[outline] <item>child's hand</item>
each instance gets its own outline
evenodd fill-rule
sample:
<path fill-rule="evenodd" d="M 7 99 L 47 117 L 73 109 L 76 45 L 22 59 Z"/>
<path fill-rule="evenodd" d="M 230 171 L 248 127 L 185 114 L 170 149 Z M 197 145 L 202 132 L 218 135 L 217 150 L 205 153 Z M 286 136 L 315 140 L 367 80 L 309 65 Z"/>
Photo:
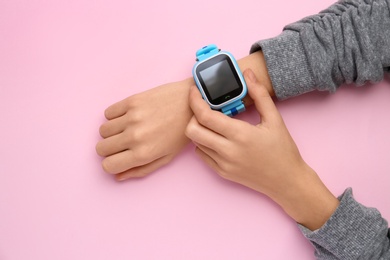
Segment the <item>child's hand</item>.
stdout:
<path fill-rule="evenodd" d="M 187 125 L 193 114 L 188 103 L 188 94 L 190 86 L 195 83 L 192 77 L 185 80 L 160 86 L 155 88 L 129 97 L 111 106 L 104 112 L 108 121 L 100 127 L 100 133 L 103 138 L 96 146 L 97 153 L 105 158 L 102 163 L 104 170 L 109 173 L 114 174 L 118 180 L 122 180 L 134 177 L 142 177 L 156 170 L 171 161 L 189 141 L 184 132 Z M 274 94 L 262 53 L 258 51 L 243 58 L 238 61 L 240 69 L 253 68 L 262 80 L 263 84 L 267 86 L 270 93 Z M 252 104 L 252 100 L 247 96 L 245 100 L 247 104 Z"/>
<path fill-rule="evenodd" d="M 266 88 L 259 84 L 251 70 L 245 70 L 244 75 L 248 86 L 248 90 L 262 121 L 255 126 L 236 119 L 230 118 L 219 112 L 211 110 L 201 97 L 196 87 L 191 87 L 189 101 L 194 114 L 186 129 L 186 135 L 197 145 L 196 152 L 204 161 L 220 175 L 227 179 L 241 184 L 265 194 L 282 206 L 287 213 L 297 221 L 305 225 L 309 228 L 318 228 L 326 221 L 338 205 L 338 201 L 325 187 L 312 169 L 305 163 L 300 154 L 295 143 L 289 133 Z M 317 204 L 317 208 L 313 208 L 313 204 Z"/>
<path fill-rule="evenodd" d="M 105 158 L 102 163 L 104 170 L 109 173 L 116 174 L 117 180 L 122 180 L 133 177 L 142 177 L 150 173 L 171 161 L 189 141 L 184 132 L 186 126 L 192 115 L 191 111 L 188 104 L 188 96 L 189 84 L 194 82 L 190 80 L 185 80 L 160 86 L 145 92 L 131 96 L 113 105 L 106 109 L 105 114 L 108 121 L 100 127 L 100 133 L 103 138 L 96 146 L 97 153 Z"/>
<path fill-rule="evenodd" d="M 190 105 L 193 111 L 194 115 L 186 129 L 186 134 L 197 146 L 196 151 L 204 161 L 224 178 L 237 182 L 266 194 L 276 193 L 280 189 L 285 189 L 284 185 L 289 185 L 289 175 L 292 169 L 300 169 L 306 167 L 295 144 L 286 128 L 282 119 L 266 89 L 256 83 L 256 79 L 251 71 L 245 71 L 244 75 L 248 85 L 248 93 L 254 101 L 262 122 L 255 126 L 239 120 L 228 117 L 219 112 L 212 111 L 202 99 L 198 90 L 194 86 L 190 92 Z"/>

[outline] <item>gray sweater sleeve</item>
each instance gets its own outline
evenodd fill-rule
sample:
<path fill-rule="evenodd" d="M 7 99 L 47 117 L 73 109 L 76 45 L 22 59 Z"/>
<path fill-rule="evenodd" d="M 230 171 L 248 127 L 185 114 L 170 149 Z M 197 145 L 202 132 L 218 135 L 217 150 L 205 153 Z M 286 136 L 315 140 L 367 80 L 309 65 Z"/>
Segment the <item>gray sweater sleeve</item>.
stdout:
<path fill-rule="evenodd" d="M 361 86 L 367 82 L 377 82 L 382 80 L 384 71 L 390 71 L 390 0 L 342 0 L 316 15 L 308 17 L 285 27 L 283 32 L 277 37 L 255 43 L 251 49 L 251 53 L 262 48 L 274 90 L 278 99 L 284 99 L 302 94 L 316 89 L 333 92 L 343 83 L 354 83 Z"/>
<path fill-rule="evenodd" d="M 347 189 L 342 196 L 339 197 L 340 202 L 339 206 L 330 218 L 320 229 L 313 231 L 309 230 L 303 226 L 299 226 L 305 237 L 308 238 L 316 249 L 315 254 L 317 259 L 335 260 L 364 259 L 370 260 L 383 259 L 390 259 L 390 232 L 387 221 L 381 217 L 379 211 L 373 208 L 368 208 L 360 204 L 353 198 L 351 189 Z"/>

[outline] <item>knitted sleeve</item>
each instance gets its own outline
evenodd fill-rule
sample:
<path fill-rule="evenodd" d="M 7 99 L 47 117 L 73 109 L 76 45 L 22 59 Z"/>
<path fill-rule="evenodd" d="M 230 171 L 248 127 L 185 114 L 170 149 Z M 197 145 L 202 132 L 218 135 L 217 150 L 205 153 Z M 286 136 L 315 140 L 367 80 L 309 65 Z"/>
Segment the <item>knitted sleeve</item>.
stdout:
<path fill-rule="evenodd" d="M 367 82 L 377 82 L 382 80 L 384 71 L 390 71 L 390 0 L 344 0 L 338 2 L 316 15 L 310 16 L 285 27 L 283 32 L 279 36 L 269 39 L 259 41 L 252 46 L 251 53 L 261 49 L 266 60 L 268 70 L 276 95 L 280 99 L 284 99 L 302 94 L 316 89 L 333 92 L 343 83 L 354 83 L 361 86 Z"/>

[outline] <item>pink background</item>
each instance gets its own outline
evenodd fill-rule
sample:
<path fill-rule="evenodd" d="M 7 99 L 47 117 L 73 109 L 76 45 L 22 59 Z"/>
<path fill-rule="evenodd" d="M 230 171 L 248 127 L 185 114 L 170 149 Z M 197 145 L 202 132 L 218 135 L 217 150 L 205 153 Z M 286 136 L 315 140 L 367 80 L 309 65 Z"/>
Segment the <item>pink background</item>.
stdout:
<path fill-rule="evenodd" d="M 196 157 L 191 145 L 169 165 L 144 179 L 119 183 L 103 172 L 100 165 L 101 159 L 95 152 L 95 144 L 99 140 L 98 127 L 104 122 L 103 111 L 107 106 L 128 96 L 165 83 L 190 77 L 196 49 L 212 42 L 242 58 L 248 54 L 251 44 L 257 40 L 277 36 L 285 25 L 326 8 L 334 1 L 293 0 L 253 1 L 202 0 L 198 1 L 78 0 L 58 1 L 0 0 L 0 107 L 1 111 L 0 182 L 0 260 L 46 259 L 313 259 L 313 248 L 303 237 L 293 221 L 274 203 L 262 195 L 219 178 Z M 378 208 L 386 219 L 390 219 L 389 199 L 390 195 L 390 139 L 388 135 L 390 128 L 390 80 L 388 76 L 382 83 L 361 88 L 343 86 L 336 94 L 312 93 L 277 104 L 305 160 L 315 169 L 332 192 L 338 196 L 348 187 L 353 187 L 356 198 L 365 205 Z M 256 114 L 250 109 L 241 119 L 255 122 Z"/>

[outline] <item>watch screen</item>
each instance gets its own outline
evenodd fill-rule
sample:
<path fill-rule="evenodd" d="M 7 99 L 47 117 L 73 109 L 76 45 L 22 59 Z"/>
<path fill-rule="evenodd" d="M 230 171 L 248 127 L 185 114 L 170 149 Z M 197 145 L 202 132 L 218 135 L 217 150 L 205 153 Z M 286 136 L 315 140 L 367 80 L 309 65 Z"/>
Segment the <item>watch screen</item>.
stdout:
<path fill-rule="evenodd" d="M 199 65 L 197 69 L 197 75 L 204 91 L 207 97 L 212 104 L 217 105 L 221 104 L 241 94 L 243 90 L 242 84 L 238 75 L 230 58 L 226 55 L 222 54 L 215 57 Z"/>

